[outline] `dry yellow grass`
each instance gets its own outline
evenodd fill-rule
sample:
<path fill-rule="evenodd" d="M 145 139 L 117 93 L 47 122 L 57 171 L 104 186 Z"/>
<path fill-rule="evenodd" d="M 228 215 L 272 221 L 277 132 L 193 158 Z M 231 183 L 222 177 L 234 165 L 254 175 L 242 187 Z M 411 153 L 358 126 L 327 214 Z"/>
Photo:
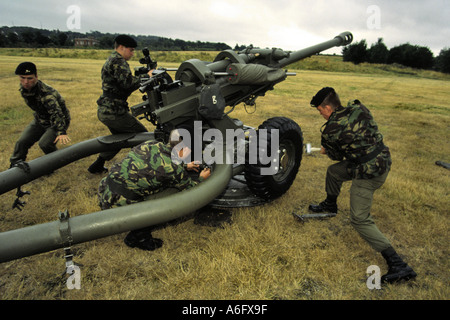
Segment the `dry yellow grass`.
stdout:
<path fill-rule="evenodd" d="M 311 98 L 322 86 L 334 86 L 344 101 L 357 98 L 371 109 L 392 151 L 394 166 L 386 183 L 375 195 L 373 214 L 378 226 L 418 274 L 417 281 L 384 287 L 380 290 L 369 290 L 366 285 L 366 268 L 378 264 L 384 274 L 386 266 L 381 256 L 373 251 L 354 231 L 349 222 L 348 183 L 344 187 L 339 202 L 340 213 L 333 219 L 300 223 L 294 220 L 291 214 L 293 210 L 306 210 L 309 203 L 323 200 L 325 171 L 331 160 L 317 154 L 305 155 L 298 175 L 292 187 L 282 198 L 261 207 L 232 209 L 232 223 L 219 228 L 196 225 L 193 219 L 154 232 L 154 236 L 164 240 L 164 247 L 153 252 L 145 252 L 124 246 L 122 234 L 74 246 L 75 262 L 81 264 L 81 290 L 68 290 L 65 283 L 63 249 L 0 264 L 0 299 L 265 299 L 311 300 L 324 299 L 424 299 L 449 299 L 449 258 L 448 245 L 449 171 L 434 164 L 438 160 L 450 162 L 449 129 L 450 121 L 448 80 L 390 75 L 309 71 L 299 70 L 296 77 L 290 77 L 258 101 L 256 111 L 249 115 L 241 108 L 231 115 L 255 127 L 271 116 L 287 116 L 299 123 L 303 130 L 305 142 L 317 147 L 320 143 L 319 129 L 324 120 L 308 105 Z M 15 190 L 0 196 L 0 232 L 55 220 L 59 211 L 68 209 L 72 217 L 97 211 L 96 192 L 100 176 L 89 175 L 86 168 L 94 160 L 93 156 L 60 169 L 50 176 L 40 178 L 24 186 L 31 194 L 23 211 L 11 210 Z M 109 134 L 96 117 L 96 101 L 101 90 L 100 75 L 103 60 L 32 58 L 38 67 L 40 79 L 56 88 L 65 98 L 73 116 L 69 132 L 73 143 Z M 13 75 L 16 65 L 26 59 L 19 57 L 0 56 L 0 129 L 2 133 L 0 167 L 6 170 L 15 141 L 31 119 L 31 112 L 24 104 L 18 92 L 18 79 Z M 30 151 L 28 159 L 35 159 L 43 154 L 35 145 Z M 134 93 L 129 104 L 140 102 L 140 93 Z M 144 123 L 151 131 L 152 125 Z"/>

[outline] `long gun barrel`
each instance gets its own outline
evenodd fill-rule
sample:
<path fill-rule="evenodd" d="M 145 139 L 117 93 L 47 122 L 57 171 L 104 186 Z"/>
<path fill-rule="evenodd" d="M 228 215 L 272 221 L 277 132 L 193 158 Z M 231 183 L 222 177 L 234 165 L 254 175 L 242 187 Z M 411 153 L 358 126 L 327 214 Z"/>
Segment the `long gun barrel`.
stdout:
<path fill-rule="evenodd" d="M 349 32 L 343 32 L 332 39 L 306 48 L 292 52 L 285 52 L 280 49 L 256 49 L 244 50 L 239 56 L 247 63 L 251 61 L 252 55 L 264 55 L 270 54 L 272 59 L 266 64 L 270 67 L 275 68 L 283 68 L 291 64 L 314 55 L 331 48 L 341 46 L 345 46 L 349 44 L 353 41 L 353 35 Z"/>
<path fill-rule="evenodd" d="M 282 68 L 297 61 L 301 60 L 310 56 L 331 48 L 339 46 L 345 46 L 351 43 L 353 39 L 353 35 L 349 32 L 343 32 L 337 36 L 333 39 L 310 47 L 291 53 L 287 58 L 280 60 L 278 64 L 272 67 L 277 67 Z"/>
<path fill-rule="evenodd" d="M 277 48 L 269 49 L 248 48 L 238 53 L 232 50 L 226 50 L 219 53 L 213 62 L 207 62 L 196 59 L 191 59 L 183 62 L 176 71 L 175 81 L 172 81 L 166 72 L 157 74 L 155 80 L 147 81 L 140 90 L 147 93 L 146 99 L 139 105 L 131 107 L 132 112 L 136 117 L 142 114 L 155 125 L 164 125 L 171 123 L 168 127 L 174 127 L 185 119 L 194 117 L 197 113 L 200 93 L 204 87 L 212 85 L 219 86 L 226 106 L 234 107 L 242 102 L 248 105 L 254 105 L 257 97 L 262 96 L 269 90 L 273 89 L 276 84 L 286 79 L 288 74 L 283 68 L 293 63 L 333 47 L 346 45 L 352 42 L 354 36 L 349 32 L 343 32 L 332 39 L 295 52 L 287 52 Z"/>
<path fill-rule="evenodd" d="M 209 80 L 214 77 L 214 73 L 229 71 L 227 67 L 232 63 L 243 64 L 248 64 L 252 63 L 261 64 L 273 68 L 283 68 L 291 64 L 331 48 L 339 46 L 344 46 L 350 44 L 354 38 L 351 32 L 343 32 L 332 39 L 294 52 L 286 52 L 280 49 L 247 49 L 242 51 L 238 54 L 231 50 L 226 50 L 220 53 L 216 58 L 214 62 L 207 64 L 194 59 L 184 62 L 177 71 L 176 79 L 187 81 L 192 81 L 195 76 L 203 82 Z"/>

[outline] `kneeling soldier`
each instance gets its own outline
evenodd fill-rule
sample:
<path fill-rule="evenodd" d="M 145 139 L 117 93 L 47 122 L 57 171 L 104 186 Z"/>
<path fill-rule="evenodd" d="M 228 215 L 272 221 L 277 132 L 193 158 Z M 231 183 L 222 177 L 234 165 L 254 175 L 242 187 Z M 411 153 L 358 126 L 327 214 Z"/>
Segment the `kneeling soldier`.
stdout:
<path fill-rule="evenodd" d="M 174 148 L 182 141 L 178 130 L 173 130 L 170 136 L 170 140 L 168 144 L 152 141 L 145 142 L 133 148 L 121 162 L 113 166 L 107 176 L 101 180 L 98 193 L 99 204 L 102 210 L 144 201 L 147 196 L 163 191 L 168 188 L 175 188 L 181 191 L 193 187 L 210 176 L 210 169 L 206 168 L 200 172 L 198 180 L 191 177 L 187 171 L 199 171 L 200 165 L 193 162 L 186 164 L 180 162 L 189 156 L 191 151 L 190 147 Z M 130 247 L 137 247 L 144 250 L 153 250 L 162 246 L 162 240 L 151 237 L 152 226 L 142 229 L 131 231 L 123 241 Z M 173 156 L 178 158 L 173 161 Z"/>

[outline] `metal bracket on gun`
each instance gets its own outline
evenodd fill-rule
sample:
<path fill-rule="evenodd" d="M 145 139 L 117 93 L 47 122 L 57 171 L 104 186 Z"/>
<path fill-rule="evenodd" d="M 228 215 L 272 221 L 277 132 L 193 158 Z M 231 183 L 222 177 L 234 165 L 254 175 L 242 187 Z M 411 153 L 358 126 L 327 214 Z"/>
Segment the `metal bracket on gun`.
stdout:
<path fill-rule="evenodd" d="M 59 218 L 60 222 L 60 226 L 59 230 L 62 241 L 64 245 L 64 253 L 65 263 L 66 269 L 64 273 L 72 274 L 75 264 L 73 261 L 73 254 L 71 251 L 71 245 L 73 240 L 70 228 L 69 220 L 70 216 L 67 210 L 66 211 L 58 213 Z"/>

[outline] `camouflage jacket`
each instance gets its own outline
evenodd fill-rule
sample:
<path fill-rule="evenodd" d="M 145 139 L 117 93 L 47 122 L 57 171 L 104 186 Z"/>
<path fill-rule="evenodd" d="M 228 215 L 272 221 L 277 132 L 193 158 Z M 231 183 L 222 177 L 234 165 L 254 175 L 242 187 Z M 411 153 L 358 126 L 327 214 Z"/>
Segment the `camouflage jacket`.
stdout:
<path fill-rule="evenodd" d="M 178 164 L 172 161 L 171 154 L 172 150 L 169 145 L 159 142 L 149 141 L 141 144 L 133 148 L 125 158 L 121 162 L 114 165 L 107 176 L 100 182 L 99 191 L 99 200 L 101 209 L 106 209 L 115 205 L 119 206 L 141 201 L 147 196 L 164 190 L 168 188 L 174 188 L 181 190 L 190 188 L 198 184 L 203 179 L 199 177 L 198 180 L 192 179 L 182 163 Z"/>
<path fill-rule="evenodd" d="M 102 87 L 103 93 L 97 101 L 99 113 L 109 115 L 121 115 L 128 112 L 128 104 L 126 100 L 133 92 L 139 88 L 141 76 L 137 77 L 132 74 L 129 64 L 127 62 L 118 52 L 114 51 L 107 59 L 102 68 L 101 74 L 102 80 Z"/>
<path fill-rule="evenodd" d="M 54 128 L 57 132 L 58 135 L 65 134 L 69 126 L 71 118 L 70 117 L 70 113 L 66 105 L 64 100 L 57 90 L 39 80 L 38 81 L 35 86 L 29 91 L 25 90 L 21 86 L 19 90 L 26 103 L 34 112 L 34 116 L 37 122 L 46 128 Z"/>
<path fill-rule="evenodd" d="M 325 124 L 325 128 L 322 131 L 322 145 L 326 150 L 329 157 L 333 160 L 340 161 L 347 160 L 349 164 L 348 169 L 349 173 L 355 178 L 364 179 L 368 179 L 379 176 L 390 170 L 392 162 L 388 146 L 383 145 L 383 137 L 369 110 L 357 100 L 353 100 L 348 103 L 347 107 L 340 107 L 333 112 L 328 120 Z"/>

